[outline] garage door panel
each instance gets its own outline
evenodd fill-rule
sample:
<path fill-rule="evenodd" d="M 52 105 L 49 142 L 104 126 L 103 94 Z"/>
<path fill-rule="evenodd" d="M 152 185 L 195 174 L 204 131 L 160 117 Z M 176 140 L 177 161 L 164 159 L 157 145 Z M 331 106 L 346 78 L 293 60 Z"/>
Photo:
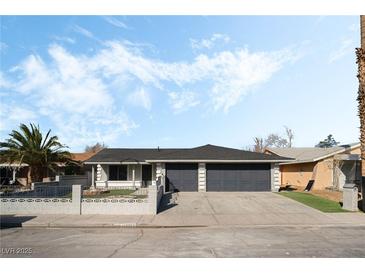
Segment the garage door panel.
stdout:
<path fill-rule="evenodd" d="M 166 190 L 185 191 L 198 191 L 198 164 L 186 164 L 166 164 Z"/>
<path fill-rule="evenodd" d="M 207 191 L 270 191 L 271 186 L 270 181 L 270 164 L 207 164 Z"/>

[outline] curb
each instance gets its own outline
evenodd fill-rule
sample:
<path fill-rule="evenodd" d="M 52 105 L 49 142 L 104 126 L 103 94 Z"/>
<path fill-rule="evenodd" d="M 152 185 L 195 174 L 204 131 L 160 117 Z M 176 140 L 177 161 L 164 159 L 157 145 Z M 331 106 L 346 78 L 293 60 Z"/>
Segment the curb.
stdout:
<path fill-rule="evenodd" d="M 1 223 L 1 228 L 20 228 L 25 229 L 30 228 L 28 229 L 37 228 L 140 228 L 138 229 L 157 228 L 199 228 L 210 227 L 205 225 L 170 225 L 172 226 L 166 225 L 153 225 L 143 224 L 131 223 L 109 224 L 96 224 L 74 225 L 67 225 L 47 223 L 45 224 L 31 224 L 11 223 Z"/>
<path fill-rule="evenodd" d="M 20 228 L 24 229 L 43 228 L 103 228 L 126 228 L 149 229 L 189 228 L 222 228 L 226 227 L 235 228 L 261 228 L 278 227 L 309 228 L 342 227 L 365 227 L 365 223 L 363 224 L 346 223 L 328 224 L 262 224 L 240 225 L 211 225 L 213 226 L 205 225 L 152 225 L 146 224 L 128 223 L 106 224 L 93 224 L 75 225 L 71 224 L 67 225 L 47 223 L 39 224 L 5 223 L 1 223 L 0 226 L 2 228 Z"/>

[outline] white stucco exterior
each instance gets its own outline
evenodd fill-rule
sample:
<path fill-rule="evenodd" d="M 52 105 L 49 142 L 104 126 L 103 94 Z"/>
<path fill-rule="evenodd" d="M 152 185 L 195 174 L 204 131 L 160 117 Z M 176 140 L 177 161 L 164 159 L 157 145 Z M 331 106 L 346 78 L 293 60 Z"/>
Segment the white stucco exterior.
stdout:
<path fill-rule="evenodd" d="M 110 164 L 98 164 L 96 167 L 96 179 L 95 183 L 96 187 L 137 187 L 137 188 L 142 186 L 142 164 L 127 164 L 127 180 L 120 181 L 118 180 L 109 180 L 109 170 Z M 148 184 L 150 184 L 156 180 L 156 176 L 157 172 L 156 168 L 156 164 L 152 164 L 152 177 Z"/>
<path fill-rule="evenodd" d="M 147 163 L 141 164 L 126 164 L 127 168 L 127 180 L 121 181 L 109 180 L 109 170 L 110 164 L 100 164 L 96 165 L 96 179 L 95 183 L 96 187 L 133 187 L 138 188 L 143 187 L 142 176 L 142 166 Z M 148 182 L 148 185 L 154 184 L 157 178 L 161 177 L 161 184 L 165 190 L 166 178 L 166 170 L 165 163 L 158 162 L 156 163 L 152 163 L 152 180 Z M 207 192 L 207 176 L 206 163 L 201 161 L 198 165 L 198 169 L 197 188 L 199 192 Z M 280 185 L 280 171 L 278 163 L 271 163 L 270 168 L 270 173 L 271 191 L 275 192 L 279 191 Z"/>
<path fill-rule="evenodd" d="M 278 192 L 280 188 L 281 182 L 280 177 L 280 173 L 279 164 L 277 163 L 272 163 L 271 166 L 271 191 L 274 192 Z"/>
<path fill-rule="evenodd" d="M 199 163 L 198 170 L 198 191 L 201 192 L 206 192 L 206 164 L 204 163 Z"/>

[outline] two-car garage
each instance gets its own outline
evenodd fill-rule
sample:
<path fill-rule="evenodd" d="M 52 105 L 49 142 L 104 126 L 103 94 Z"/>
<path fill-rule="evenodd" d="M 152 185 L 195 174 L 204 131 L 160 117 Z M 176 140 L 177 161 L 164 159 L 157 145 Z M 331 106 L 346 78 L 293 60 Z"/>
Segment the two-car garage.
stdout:
<path fill-rule="evenodd" d="M 271 191 L 271 180 L 270 163 L 207 163 L 205 166 L 205 173 L 206 191 L 225 191 L 229 192 L 236 191 Z M 198 163 L 166 163 L 166 182 L 165 186 L 167 191 L 198 191 Z"/>

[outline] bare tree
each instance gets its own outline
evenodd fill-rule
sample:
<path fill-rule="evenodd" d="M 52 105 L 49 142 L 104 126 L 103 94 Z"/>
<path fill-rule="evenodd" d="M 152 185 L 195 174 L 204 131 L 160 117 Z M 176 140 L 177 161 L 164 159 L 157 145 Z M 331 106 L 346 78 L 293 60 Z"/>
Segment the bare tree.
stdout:
<path fill-rule="evenodd" d="M 284 126 L 286 133 L 287 140 L 288 142 L 288 146 L 289 148 L 292 147 L 292 143 L 294 138 L 294 135 L 293 130 L 286 126 Z"/>
<path fill-rule="evenodd" d="M 256 152 L 264 152 L 264 151 L 266 147 L 264 146 L 264 142 L 263 138 L 259 137 L 255 137 L 253 138 L 254 140 L 254 146 L 253 151 Z"/>
<path fill-rule="evenodd" d="M 281 148 L 288 147 L 288 140 L 281 136 L 277 134 L 270 134 L 265 140 L 265 147 L 274 147 Z"/>
<path fill-rule="evenodd" d="M 87 152 L 93 152 L 95 153 L 100 151 L 105 148 L 108 148 L 106 147 L 108 146 L 103 143 L 96 142 L 98 143 L 95 144 L 90 146 L 88 145 L 86 146 L 84 151 Z"/>
<path fill-rule="evenodd" d="M 274 134 L 274 133 L 270 134 L 264 139 L 260 137 L 255 137 L 253 138 L 254 142 L 253 147 L 253 151 L 258 152 L 264 152 L 266 148 L 271 147 L 281 148 L 292 147 L 294 137 L 294 133 L 293 130 L 286 126 L 283 127 L 285 127 L 286 135 L 287 136 L 283 137 L 278 134 Z"/>

